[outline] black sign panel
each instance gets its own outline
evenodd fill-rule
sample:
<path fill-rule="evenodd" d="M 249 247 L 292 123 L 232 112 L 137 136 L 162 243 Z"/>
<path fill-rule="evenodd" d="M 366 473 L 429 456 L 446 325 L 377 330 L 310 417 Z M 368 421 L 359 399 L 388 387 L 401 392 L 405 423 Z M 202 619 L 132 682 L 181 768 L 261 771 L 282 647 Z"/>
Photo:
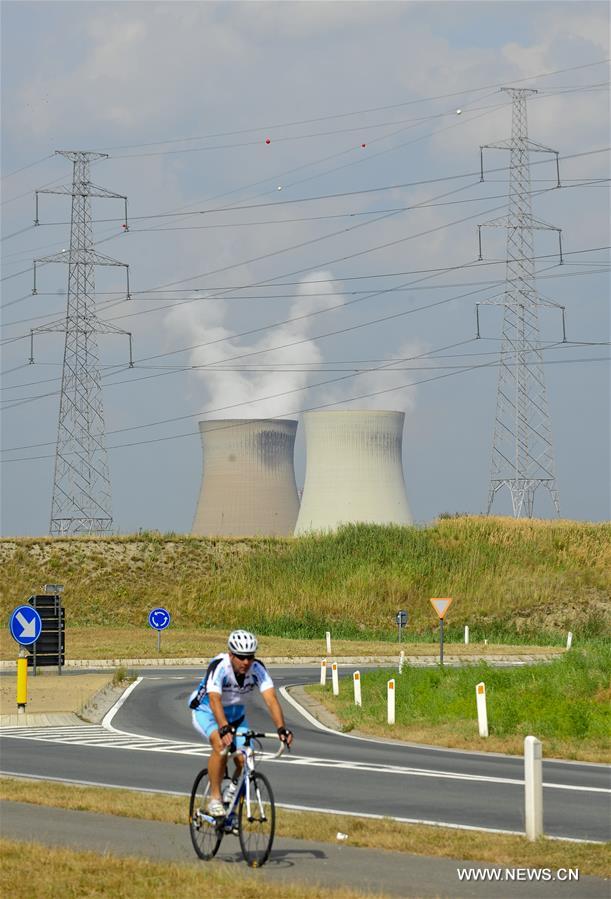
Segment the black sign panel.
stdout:
<path fill-rule="evenodd" d="M 35 674 L 36 667 L 58 666 L 59 674 L 65 662 L 65 611 L 61 605 L 59 595 L 43 594 L 30 597 L 28 601 L 39 613 L 42 623 L 42 631 L 37 641 L 27 648 L 29 652 L 28 665 L 32 665 Z"/>

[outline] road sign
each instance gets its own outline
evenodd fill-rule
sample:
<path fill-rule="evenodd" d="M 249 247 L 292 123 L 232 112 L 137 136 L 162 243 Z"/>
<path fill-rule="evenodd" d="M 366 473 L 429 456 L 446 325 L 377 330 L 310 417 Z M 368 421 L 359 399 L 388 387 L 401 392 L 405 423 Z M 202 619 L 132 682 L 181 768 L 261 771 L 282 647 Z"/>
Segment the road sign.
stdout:
<path fill-rule="evenodd" d="M 452 598 L 431 598 L 430 601 L 438 615 L 441 620 L 443 620 L 447 611 L 449 607 L 452 602 Z"/>
<path fill-rule="evenodd" d="M 9 627 L 11 635 L 15 641 L 24 646 L 31 645 L 37 641 L 42 631 L 42 621 L 40 616 L 37 611 L 28 605 L 21 605 L 13 610 L 10 618 Z"/>
<path fill-rule="evenodd" d="M 396 615 L 396 623 L 402 627 L 407 625 L 408 615 L 407 611 L 401 609 Z"/>
<path fill-rule="evenodd" d="M 158 631 L 163 630 L 169 626 L 171 619 L 170 613 L 165 608 L 160 607 L 154 609 L 149 613 L 148 620 L 149 625 L 154 629 Z"/>

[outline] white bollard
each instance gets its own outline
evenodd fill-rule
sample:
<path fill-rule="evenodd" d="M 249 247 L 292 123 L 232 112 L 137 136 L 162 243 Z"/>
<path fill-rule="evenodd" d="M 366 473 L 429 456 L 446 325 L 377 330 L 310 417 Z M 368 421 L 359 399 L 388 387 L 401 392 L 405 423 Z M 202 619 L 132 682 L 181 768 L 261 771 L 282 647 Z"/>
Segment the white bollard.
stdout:
<path fill-rule="evenodd" d="M 320 683 L 321 687 L 326 685 L 327 661 L 326 658 L 321 660 Z"/>
<path fill-rule="evenodd" d="M 362 707 L 361 688 L 360 671 L 353 672 L 354 699 L 355 705 Z"/>
<path fill-rule="evenodd" d="M 527 736 L 524 741 L 524 771 L 525 793 L 525 830 L 527 839 L 533 841 L 543 835 L 543 796 L 542 773 L 542 743 L 535 736 Z"/>
<path fill-rule="evenodd" d="M 567 637 L 567 641 L 566 646 L 567 650 L 571 648 L 572 647 L 573 633 L 569 631 Z"/>
<path fill-rule="evenodd" d="M 464 631 L 464 641 L 465 645 L 469 645 L 469 626 L 465 626 Z"/>
<path fill-rule="evenodd" d="M 388 724 L 395 724 L 395 679 L 389 679 L 387 686 L 388 712 Z"/>
<path fill-rule="evenodd" d="M 480 737 L 488 737 L 488 723 L 487 716 L 486 691 L 484 682 L 481 682 L 476 685 L 476 696 L 478 723 Z"/>
<path fill-rule="evenodd" d="M 402 674 L 402 672 L 405 660 L 405 654 L 404 649 L 400 651 L 399 661 L 399 665 L 398 670 L 399 674 Z"/>
<path fill-rule="evenodd" d="M 331 656 L 331 635 L 329 631 L 327 631 L 326 634 L 326 648 L 327 656 Z"/>
<path fill-rule="evenodd" d="M 333 695 L 339 695 L 339 685 L 338 670 L 337 663 L 333 661 L 332 666 L 332 681 Z"/>

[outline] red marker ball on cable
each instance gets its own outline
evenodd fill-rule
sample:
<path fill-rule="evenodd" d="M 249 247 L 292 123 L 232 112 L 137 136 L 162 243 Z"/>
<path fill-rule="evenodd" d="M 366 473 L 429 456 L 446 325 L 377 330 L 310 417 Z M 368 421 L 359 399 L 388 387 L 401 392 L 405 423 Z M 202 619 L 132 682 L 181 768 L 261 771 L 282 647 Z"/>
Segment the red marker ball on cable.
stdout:
<path fill-rule="evenodd" d="M 366 148 L 366 143 L 362 143 L 361 146 L 361 148 Z"/>
<path fill-rule="evenodd" d="M 268 146 L 271 142 L 269 138 L 266 138 L 265 141 L 265 142 Z"/>

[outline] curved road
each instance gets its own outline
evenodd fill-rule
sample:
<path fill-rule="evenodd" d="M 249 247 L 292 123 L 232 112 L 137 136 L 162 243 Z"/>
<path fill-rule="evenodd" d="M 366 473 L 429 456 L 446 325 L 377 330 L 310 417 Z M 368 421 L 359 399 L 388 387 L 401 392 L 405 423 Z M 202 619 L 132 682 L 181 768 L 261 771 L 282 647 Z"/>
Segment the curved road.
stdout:
<path fill-rule="evenodd" d="M 478 828 L 523 832 L 523 762 L 520 758 L 386 743 L 320 730 L 283 699 L 286 718 L 295 735 L 294 753 L 276 762 L 265 763 L 281 805 L 384 816 Z M 98 726 L 51 728 L 2 728 L 2 768 L 5 772 L 188 794 L 196 771 L 202 766 L 204 751 L 191 722 L 186 700 L 199 678 L 201 671 L 147 671 L 112 719 L 111 731 Z M 544 823 L 546 835 L 592 840 L 610 839 L 610 769 L 602 765 L 548 761 L 544 763 Z M 277 687 L 313 682 L 318 674 L 313 668 L 275 668 L 271 672 Z M 256 729 L 269 730 L 270 723 L 259 695 L 255 694 L 248 717 Z"/>

